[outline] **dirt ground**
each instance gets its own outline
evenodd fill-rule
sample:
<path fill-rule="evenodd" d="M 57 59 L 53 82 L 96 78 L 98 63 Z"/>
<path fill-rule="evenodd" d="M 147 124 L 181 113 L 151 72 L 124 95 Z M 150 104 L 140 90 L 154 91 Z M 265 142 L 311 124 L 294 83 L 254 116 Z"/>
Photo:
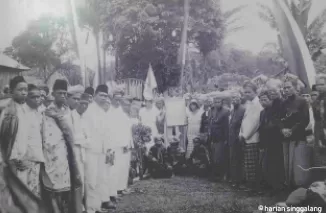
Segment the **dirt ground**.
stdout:
<path fill-rule="evenodd" d="M 262 196 L 250 196 L 248 192 L 238 191 L 234 190 L 226 183 L 212 183 L 204 179 L 193 178 L 189 177 L 172 177 L 174 178 L 157 180 L 152 179 L 139 181 L 132 186 L 131 185 L 132 193 L 124 196 L 118 204 L 118 209 L 114 212 L 125 213 L 197 213 L 246 213 L 255 211 L 260 204 L 269 206 L 274 204 L 277 202 L 282 201 L 286 198 L 286 194 L 280 195 L 278 197 Z"/>

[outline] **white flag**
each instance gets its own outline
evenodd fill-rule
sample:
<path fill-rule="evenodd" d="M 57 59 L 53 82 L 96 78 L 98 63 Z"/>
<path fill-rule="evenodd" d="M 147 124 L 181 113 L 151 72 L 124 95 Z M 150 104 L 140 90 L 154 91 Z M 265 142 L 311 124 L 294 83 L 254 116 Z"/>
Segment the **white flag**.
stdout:
<path fill-rule="evenodd" d="M 154 74 L 151 64 L 150 63 L 148 71 L 147 76 L 144 87 L 143 95 L 146 101 L 147 100 L 152 100 L 154 99 L 154 95 L 153 91 L 156 87 L 157 89 L 157 83 Z"/>

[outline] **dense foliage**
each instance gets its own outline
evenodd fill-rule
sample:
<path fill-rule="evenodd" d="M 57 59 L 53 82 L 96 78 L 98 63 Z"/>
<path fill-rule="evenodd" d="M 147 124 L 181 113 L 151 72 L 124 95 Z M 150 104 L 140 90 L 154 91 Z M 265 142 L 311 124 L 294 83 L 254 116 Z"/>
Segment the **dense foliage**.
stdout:
<path fill-rule="evenodd" d="M 32 69 L 34 75 L 46 82 L 54 72 L 58 71 L 66 76 L 72 85 L 76 84 L 81 82 L 81 78 L 80 67 L 73 65 L 72 62 L 75 58 L 75 53 L 69 38 L 70 36 L 66 20 L 63 18 L 57 18 L 50 16 L 43 16 L 38 19 L 33 21 L 28 25 L 27 29 L 13 39 L 11 46 L 5 49 L 4 53 Z"/>
<path fill-rule="evenodd" d="M 175 86 L 179 83 L 180 73 L 180 67 L 177 63 L 177 56 L 181 38 L 182 26 L 184 12 L 183 9 L 183 1 L 171 0 L 172 1 L 156 0 L 144 0 L 140 1 L 126 0 L 110 0 L 107 9 L 107 13 L 103 15 L 103 25 L 105 32 L 113 35 L 113 41 L 108 41 L 107 45 L 111 47 L 115 50 L 118 57 L 118 78 L 134 78 L 145 79 L 149 63 L 152 64 L 158 82 L 159 90 L 163 91 L 170 86 Z M 190 17 L 188 31 L 188 42 L 194 44 L 201 52 L 205 56 L 220 47 L 223 41 L 225 29 L 223 22 L 222 14 L 220 10 L 219 0 L 190 0 Z"/>

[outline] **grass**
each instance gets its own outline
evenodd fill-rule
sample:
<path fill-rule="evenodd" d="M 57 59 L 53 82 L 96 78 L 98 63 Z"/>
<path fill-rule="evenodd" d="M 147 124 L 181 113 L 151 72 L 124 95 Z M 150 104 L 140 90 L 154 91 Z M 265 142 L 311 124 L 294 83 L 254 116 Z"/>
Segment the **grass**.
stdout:
<path fill-rule="evenodd" d="M 212 183 L 202 179 L 186 177 L 175 177 L 171 179 L 152 180 L 154 179 L 141 181 L 132 186 L 132 188 L 135 192 L 129 195 L 124 196 L 118 206 L 116 212 L 123 213 L 196 213 L 216 213 L 251 213 L 255 211 L 260 204 L 269 206 L 273 205 L 277 202 L 285 200 L 286 195 L 282 195 L 277 197 L 260 196 L 249 196 L 248 192 L 235 191 L 225 183 Z"/>

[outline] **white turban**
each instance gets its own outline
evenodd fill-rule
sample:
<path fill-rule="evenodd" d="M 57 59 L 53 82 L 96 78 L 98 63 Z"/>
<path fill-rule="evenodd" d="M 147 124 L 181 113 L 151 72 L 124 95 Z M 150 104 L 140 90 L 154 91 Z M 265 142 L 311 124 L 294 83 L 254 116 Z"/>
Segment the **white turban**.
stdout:
<path fill-rule="evenodd" d="M 81 85 L 77 85 L 69 87 L 68 92 L 69 95 L 80 94 L 84 93 L 85 88 Z"/>

